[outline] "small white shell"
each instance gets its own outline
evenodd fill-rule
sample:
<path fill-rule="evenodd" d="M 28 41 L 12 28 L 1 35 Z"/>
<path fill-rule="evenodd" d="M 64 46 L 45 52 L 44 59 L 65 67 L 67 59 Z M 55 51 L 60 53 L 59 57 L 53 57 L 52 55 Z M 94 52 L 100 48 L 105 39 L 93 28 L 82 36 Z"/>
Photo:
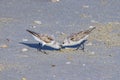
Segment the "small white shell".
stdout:
<path fill-rule="evenodd" d="M 89 28 L 94 28 L 96 26 L 89 26 Z"/>
<path fill-rule="evenodd" d="M 59 2 L 61 0 L 51 0 L 51 2 Z"/>
<path fill-rule="evenodd" d="M 71 62 L 66 62 L 66 64 L 71 64 Z"/>
<path fill-rule="evenodd" d="M 22 51 L 25 52 L 29 50 L 27 48 L 23 48 Z"/>
<path fill-rule="evenodd" d="M 84 66 L 86 66 L 86 64 L 81 64 Z"/>
<path fill-rule="evenodd" d="M 40 21 L 34 21 L 34 23 L 39 25 L 43 23 Z"/>
<path fill-rule="evenodd" d="M 21 40 L 25 42 L 29 40 L 24 38 Z"/>

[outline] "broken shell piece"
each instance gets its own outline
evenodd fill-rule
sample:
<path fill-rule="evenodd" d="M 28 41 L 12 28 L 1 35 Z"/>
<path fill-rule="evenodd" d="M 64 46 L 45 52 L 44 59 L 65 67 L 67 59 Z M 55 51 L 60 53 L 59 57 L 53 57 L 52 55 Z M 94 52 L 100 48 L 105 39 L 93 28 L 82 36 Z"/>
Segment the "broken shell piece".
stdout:
<path fill-rule="evenodd" d="M 24 41 L 24 42 L 29 40 L 27 39 L 24 38 L 24 39 L 21 40 Z"/>
<path fill-rule="evenodd" d="M 83 5 L 83 8 L 89 8 L 89 5 Z"/>
<path fill-rule="evenodd" d="M 8 45 L 4 44 L 2 45 L 0 45 L 0 48 L 8 48 Z"/>
<path fill-rule="evenodd" d="M 32 26 L 32 28 L 36 28 L 36 26 Z"/>
<path fill-rule="evenodd" d="M 91 23 L 98 23 L 98 21 L 92 20 L 91 19 Z"/>
<path fill-rule="evenodd" d="M 27 48 L 23 48 L 22 51 L 25 52 L 29 50 Z"/>
<path fill-rule="evenodd" d="M 89 26 L 89 28 L 94 28 L 96 26 Z"/>
<path fill-rule="evenodd" d="M 86 64 L 81 64 L 84 66 L 86 66 Z"/>
<path fill-rule="evenodd" d="M 34 21 L 34 23 L 39 25 L 43 23 L 40 21 Z"/>
<path fill-rule="evenodd" d="M 66 64 L 71 64 L 71 62 L 66 62 Z"/>
<path fill-rule="evenodd" d="M 61 0 L 51 0 L 51 2 L 59 2 Z"/>
<path fill-rule="evenodd" d="M 93 51 L 91 52 L 89 53 L 93 55 L 96 53 Z"/>
<path fill-rule="evenodd" d="M 67 35 L 63 32 L 61 32 L 60 35 Z"/>
<path fill-rule="evenodd" d="M 56 76 L 57 75 L 53 75 L 54 79 Z"/>
<path fill-rule="evenodd" d="M 27 80 L 24 76 L 21 80 Z"/>
<path fill-rule="evenodd" d="M 90 42 L 85 45 L 89 46 L 92 46 L 93 45 L 92 42 Z"/>

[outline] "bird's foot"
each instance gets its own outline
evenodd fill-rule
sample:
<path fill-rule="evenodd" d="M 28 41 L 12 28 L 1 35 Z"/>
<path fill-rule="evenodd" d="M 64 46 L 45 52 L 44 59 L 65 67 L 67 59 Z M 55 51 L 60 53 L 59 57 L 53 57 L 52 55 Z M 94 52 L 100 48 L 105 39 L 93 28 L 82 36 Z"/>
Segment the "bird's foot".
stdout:
<path fill-rule="evenodd" d="M 48 53 L 47 52 L 42 50 L 38 48 L 37 51 L 39 51 L 47 55 Z"/>

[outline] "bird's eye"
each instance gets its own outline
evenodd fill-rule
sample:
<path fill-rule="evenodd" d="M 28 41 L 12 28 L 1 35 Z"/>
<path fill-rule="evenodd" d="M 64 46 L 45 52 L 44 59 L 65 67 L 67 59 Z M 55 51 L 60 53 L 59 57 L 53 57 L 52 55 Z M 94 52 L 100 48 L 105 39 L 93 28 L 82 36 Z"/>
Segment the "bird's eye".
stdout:
<path fill-rule="evenodd" d="M 61 43 L 64 44 L 64 43 L 65 42 Z"/>

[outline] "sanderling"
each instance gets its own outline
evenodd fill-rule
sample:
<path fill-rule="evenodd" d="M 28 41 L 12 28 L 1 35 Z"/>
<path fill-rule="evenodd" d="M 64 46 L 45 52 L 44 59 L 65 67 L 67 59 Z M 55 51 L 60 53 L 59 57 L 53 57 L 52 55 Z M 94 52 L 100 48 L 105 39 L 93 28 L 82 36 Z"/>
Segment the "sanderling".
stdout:
<path fill-rule="evenodd" d="M 27 29 L 26 32 L 27 30 L 30 34 L 31 33 L 35 40 L 37 40 L 39 42 L 39 46 L 41 43 L 41 48 L 40 46 L 39 51 L 46 53 L 45 51 L 42 51 L 43 46 L 45 45 L 51 47 L 55 49 L 58 49 L 58 51 L 61 47 L 59 43 L 55 41 L 53 37 L 49 36 L 46 34 L 40 34 L 33 31 Z"/>
<path fill-rule="evenodd" d="M 77 32 L 79 33 L 75 33 L 71 35 L 66 38 L 65 39 L 62 44 L 62 47 L 67 47 L 76 45 L 80 45 L 75 49 L 77 50 L 81 47 L 84 52 L 84 44 L 87 39 L 87 38 L 93 29 L 95 29 L 95 27 L 91 26 L 90 26 L 88 30 Z"/>

